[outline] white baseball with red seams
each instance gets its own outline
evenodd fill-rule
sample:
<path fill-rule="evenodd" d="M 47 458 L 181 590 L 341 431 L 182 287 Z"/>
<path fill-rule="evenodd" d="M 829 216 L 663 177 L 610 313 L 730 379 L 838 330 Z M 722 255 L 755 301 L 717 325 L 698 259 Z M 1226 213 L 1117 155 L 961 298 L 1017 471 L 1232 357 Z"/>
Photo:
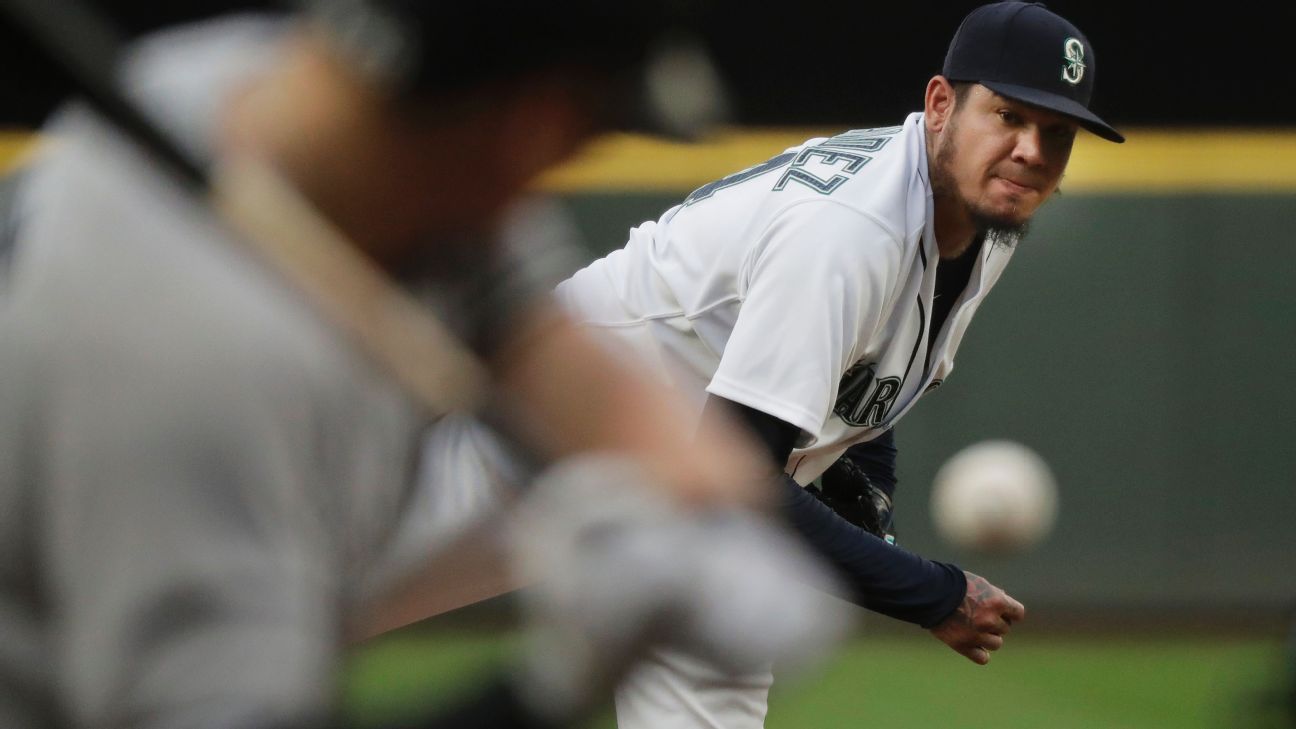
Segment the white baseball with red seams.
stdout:
<path fill-rule="evenodd" d="M 939 535 L 952 545 L 972 551 L 1003 554 L 1019 553 L 1034 547 L 1050 533 L 1056 520 L 1058 508 L 1057 482 L 1049 465 L 1038 453 L 1023 444 L 1008 440 L 986 440 L 964 448 L 946 461 L 934 478 L 931 499 L 931 511 L 934 525 Z"/>

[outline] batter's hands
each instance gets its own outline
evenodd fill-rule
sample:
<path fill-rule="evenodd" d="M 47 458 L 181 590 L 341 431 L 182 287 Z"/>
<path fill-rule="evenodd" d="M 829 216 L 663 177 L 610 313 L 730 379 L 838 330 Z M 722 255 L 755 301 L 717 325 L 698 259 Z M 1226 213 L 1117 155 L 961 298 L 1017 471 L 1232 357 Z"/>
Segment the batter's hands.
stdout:
<path fill-rule="evenodd" d="M 791 531 L 746 509 L 686 509 L 666 492 L 642 481 L 646 472 L 631 458 L 593 455 L 565 459 L 548 468 L 516 505 L 508 531 L 518 583 L 532 586 L 522 593 L 523 614 L 527 621 L 522 690 L 535 708 L 561 727 L 606 693 L 653 646 L 681 647 L 731 673 L 746 674 L 777 662 L 781 671 L 796 673 L 817 664 L 847 633 L 852 616 L 844 603 L 830 597 L 843 589 L 829 569 Z"/>
<path fill-rule="evenodd" d="M 1001 648 L 1012 625 L 1025 617 L 1025 609 L 1022 604 L 980 576 L 965 571 L 967 586 L 965 597 L 956 611 L 930 631 L 934 636 L 976 664 L 985 665 L 990 661 L 990 652 Z"/>

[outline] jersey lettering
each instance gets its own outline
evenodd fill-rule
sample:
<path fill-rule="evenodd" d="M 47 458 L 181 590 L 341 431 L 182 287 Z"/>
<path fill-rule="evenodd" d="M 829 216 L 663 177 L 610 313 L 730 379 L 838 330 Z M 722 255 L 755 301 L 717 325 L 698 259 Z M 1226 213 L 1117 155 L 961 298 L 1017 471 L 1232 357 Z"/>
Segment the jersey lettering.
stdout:
<path fill-rule="evenodd" d="M 839 134 L 800 152 L 785 152 L 759 164 L 704 185 L 686 197 L 681 206 L 686 207 L 709 198 L 719 191 L 740 184 L 769 172 L 791 164 L 791 168 L 784 173 L 773 187 L 773 191 L 782 191 L 791 182 L 796 182 L 826 195 L 831 194 L 867 164 L 872 158 L 860 152 L 879 152 L 902 126 L 849 131 Z M 835 174 L 826 177 L 806 168 L 812 164 L 816 167 L 836 167 Z"/>
<path fill-rule="evenodd" d="M 902 380 L 896 376 L 877 379 L 877 384 L 863 410 L 862 423 L 872 426 L 879 425 L 885 420 L 901 389 Z"/>
<path fill-rule="evenodd" d="M 876 427 L 885 421 L 901 390 L 902 380 L 897 377 L 875 378 L 876 366 L 871 364 L 852 367 L 843 377 L 833 412 L 849 425 L 857 427 Z"/>
<path fill-rule="evenodd" d="M 892 137 L 903 128 L 898 126 L 883 128 L 847 131 L 830 138 L 816 146 L 849 149 L 873 153 L 880 151 Z"/>
<path fill-rule="evenodd" d="M 794 152 L 786 152 L 754 166 L 709 183 L 692 192 L 683 202 L 683 206 L 688 206 L 711 197 L 718 191 L 741 183 L 781 167 L 792 161 L 798 155 Z"/>
<path fill-rule="evenodd" d="M 849 369 L 844 375 L 839 386 L 838 395 L 834 409 L 837 414 L 849 422 L 848 414 L 862 401 L 875 376 L 876 366 L 872 364 L 866 365 L 857 364 Z"/>
<path fill-rule="evenodd" d="M 802 151 L 790 167 L 773 187 L 774 192 L 783 190 L 789 182 L 794 181 L 809 187 L 824 195 L 831 194 L 867 164 L 872 158 L 868 156 L 851 152 L 824 149 L 819 147 L 812 147 Z M 816 157 L 822 166 L 835 167 L 838 163 L 845 162 L 839 169 L 841 173 L 825 179 L 818 176 L 805 168 L 810 163 L 816 161 Z"/>

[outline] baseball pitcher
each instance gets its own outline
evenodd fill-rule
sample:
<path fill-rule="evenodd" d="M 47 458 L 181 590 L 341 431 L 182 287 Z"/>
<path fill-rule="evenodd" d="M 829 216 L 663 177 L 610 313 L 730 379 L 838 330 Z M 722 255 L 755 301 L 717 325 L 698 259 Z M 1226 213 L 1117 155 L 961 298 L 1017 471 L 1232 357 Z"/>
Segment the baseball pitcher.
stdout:
<path fill-rule="evenodd" d="M 557 288 L 561 299 L 583 322 L 641 361 L 651 363 L 702 412 L 714 409 L 739 414 L 767 446 L 772 470 L 780 471 L 786 512 L 799 531 L 834 562 L 851 583 L 850 597 L 867 608 L 921 626 L 977 664 L 985 664 L 1024 612 L 1023 606 L 987 581 L 950 564 L 927 560 L 888 542 L 891 489 L 895 486 L 893 428 L 921 397 L 946 380 L 976 310 L 1001 277 L 1036 210 L 1056 191 L 1080 128 L 1119 143 L 1123 137 L 1088 109 L 1096 73 L 1094 50 L 1076 26 L 1037 3 L 1005 2 L 980 7 L 966 17 L 949 46 L 943 69 L 925 88 L 924 109 L 892 127 L 855 130 L 809 141 L 698 189 L 659 218 L 633 229 L 625 247 L 586 267 Z M 619 687 L 616 704 L 620 729 L 748 729 L 762 726 L 771 674 L 731 675 L 685 653 L 663 651 Z M 823 491 L 805 489 L 822 476 Z"/>

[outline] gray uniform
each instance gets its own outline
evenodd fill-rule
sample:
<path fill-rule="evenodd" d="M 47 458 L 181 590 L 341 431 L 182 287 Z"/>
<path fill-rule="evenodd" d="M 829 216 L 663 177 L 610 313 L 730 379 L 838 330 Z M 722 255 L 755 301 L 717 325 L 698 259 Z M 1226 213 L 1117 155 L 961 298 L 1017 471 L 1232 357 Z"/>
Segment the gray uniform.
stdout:
<path fill-rule="evenodd" d="M 18 245 L 0 297 L 0 728 L 19 729 L 63 723 L 100 727 L 227 727 L 294 723 L 327 711 L 343 620 L 363 602 L 365 585 L 406 511 L 426 423 L 408 401 L 231 240 L 209 212 L 183 194 L 122 137 L 84 111 L 70 110 L 52 130 L 59 141 L 24 182 Z M 186 144 L 202 146 L 211 110 L 234 77 L 221 69 L 247 71 L 264 29 L 256 24 L 193 33 L 179 58 L 153 51 L 136 86 L 163 103 L 159 114 L 187 133 Z"/>

